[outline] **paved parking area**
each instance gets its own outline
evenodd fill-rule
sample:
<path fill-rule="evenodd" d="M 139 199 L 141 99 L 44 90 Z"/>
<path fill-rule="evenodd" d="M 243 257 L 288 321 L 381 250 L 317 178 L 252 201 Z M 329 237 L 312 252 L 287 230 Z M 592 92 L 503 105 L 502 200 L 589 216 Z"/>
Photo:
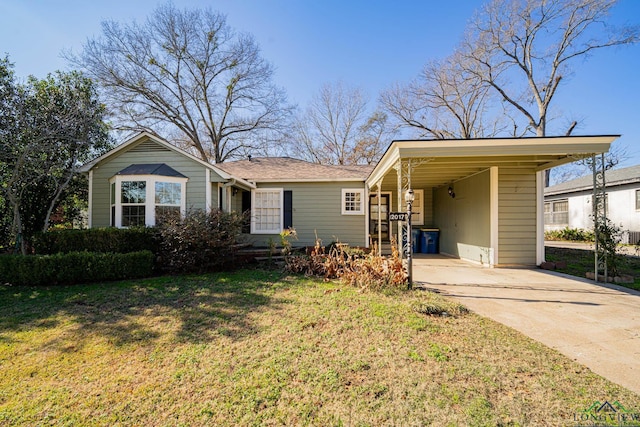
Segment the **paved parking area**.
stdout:
<path fill-rule="evenodd" d="M 413 264 L 414 287 L 424 287 L 457 300 L 476 313 L 507 325 L 579 362 L 598 374 L 635 392 L 640 394 L 640 293 L 615 285 L 604 285 L 558 273 L 535 269 L 523 269 L 489 268 L 438 255 L 417 255 Z"/>

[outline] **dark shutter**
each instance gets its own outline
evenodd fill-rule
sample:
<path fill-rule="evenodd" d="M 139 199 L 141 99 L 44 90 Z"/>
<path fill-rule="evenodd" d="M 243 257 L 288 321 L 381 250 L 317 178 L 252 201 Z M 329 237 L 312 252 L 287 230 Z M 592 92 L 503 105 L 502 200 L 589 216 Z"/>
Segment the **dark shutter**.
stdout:
<path fill-rule="evenodd" d="M 242 191 L 242 213 L 244 213 L 251 210 L 251 191 Z M 249 234 L 250 232 L 250 214 L 247 214 L 246 220 L 242 228 L 242 233 Z"/>
<path fill-rule="evenodd" d="M 284 219 L 284 229 L 293 228 L 292 211 L 292 191 L 288 191 L 284 191 L 284 204 L 283 202 L 284 209 L 284 213 L 283 211 L 284 216 L 283 221 Z"/>

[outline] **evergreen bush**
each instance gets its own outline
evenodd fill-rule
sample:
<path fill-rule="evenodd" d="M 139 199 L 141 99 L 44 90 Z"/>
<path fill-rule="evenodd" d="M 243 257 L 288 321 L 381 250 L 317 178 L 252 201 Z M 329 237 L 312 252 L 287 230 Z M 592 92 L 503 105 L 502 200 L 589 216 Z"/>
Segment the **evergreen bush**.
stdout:
<path fill-rule="evenodd" d="M 79 230 L 55 230 L 39 233 L 33 239 L 34 252 L 40 255 L 86 251 L 104 253 L 126 253 L 147 250 L 157 253 L 158 249 L 157 233 L 153 228 L 137 227 L 122 229 L 110 227 L 112 228 L 99 228 Z"/>
<path fill-rule="evenodd" d="M 154 254 L 150 251 L 139 251 L 122 254 L 114 253 L 79 252 L 60 253 L 49 255 L 6 255 L 0 256 L 0 283 L 6 283 L 14 285 L 38 286 L 61 285 L 148 277 L 153 274 Z"/>

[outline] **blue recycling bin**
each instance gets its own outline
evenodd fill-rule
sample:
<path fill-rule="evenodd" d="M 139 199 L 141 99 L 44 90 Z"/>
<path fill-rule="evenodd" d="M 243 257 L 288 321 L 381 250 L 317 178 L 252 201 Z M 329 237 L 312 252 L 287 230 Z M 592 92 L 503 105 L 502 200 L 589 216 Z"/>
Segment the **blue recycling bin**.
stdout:
<path fill-rule="evenodd" d="M 412 253 L 420 253 L 421 251 L 421 230 L 419 229 L 413 229 L 412 227 Z M 403 233 L 402 239 L 403 247 L 406 245 L 406 233 Z"/>
<path fill-rule="evenodd" d="M 439 229 L 435 228 L 425 228 L 420 230 L 421 232 L 420 243 L 421 241 L 421 252 L 427 254 L 435 254 L 439 253 Z"/>
<path fill-rule="evenodd" d="M 421 230 L 419 229 L 412 229 L 412 243 L 413 253 L 420 253 L 421 251 L 421 237 L 420 239 L 421 234 Z"/>

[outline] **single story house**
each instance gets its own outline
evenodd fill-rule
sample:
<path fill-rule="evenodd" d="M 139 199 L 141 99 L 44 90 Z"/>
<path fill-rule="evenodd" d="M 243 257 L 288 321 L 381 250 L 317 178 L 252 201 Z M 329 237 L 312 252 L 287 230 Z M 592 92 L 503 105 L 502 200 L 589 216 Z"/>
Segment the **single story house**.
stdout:
<path fill-rule="evenodd" d="M 406 223 L 389 221 L 389 212 L 405 212 L 404 195 L 409 188 L 414 191 L 412 225 L 416 228 L 438 228 L 441 253 L 491 266 L 534 266 L 544 261 L 543 174 L 545 169 L 574 161 L 574 157 L 607 152 L 617 135 L 531 138 L 502 138 L 459 140 L 409 140 L 393 141 L 376 166 L 335 166 L 319 165 L 290 158 L 254 158 L 212 165 L 149 133 L 141 133 L 100 157 L 84 165 L 82 169 L 89 177 L 89 227 L 154 225 L 158 214 L 166 211 L 185 212 L 189 209 L 219 208 L 228 211 L 251 211 L 251 223 L 244 236 L 247 241 L 260 246 L 279 240 L 279 233 L 290 226 L 296 230 L 299 245 L 313 245 L 318 237 L 325 245 L 333 241 L 368 247 L 376 240 L 382 245 L 405 234 Z"/>
<path fill-rule="evenodd" d="M 565 229 L 564 228 L 593 230 L 593 177 L 589 175 L 572 180 L 546 188 L 544 192 L 545 208 L 545 231 Z M 624 231 L 623 238 L 623 243 L 636 244 L 640 239 L 640 165 L 607 171 L 605 177 L 607 216 L 613 223 Z"/>

